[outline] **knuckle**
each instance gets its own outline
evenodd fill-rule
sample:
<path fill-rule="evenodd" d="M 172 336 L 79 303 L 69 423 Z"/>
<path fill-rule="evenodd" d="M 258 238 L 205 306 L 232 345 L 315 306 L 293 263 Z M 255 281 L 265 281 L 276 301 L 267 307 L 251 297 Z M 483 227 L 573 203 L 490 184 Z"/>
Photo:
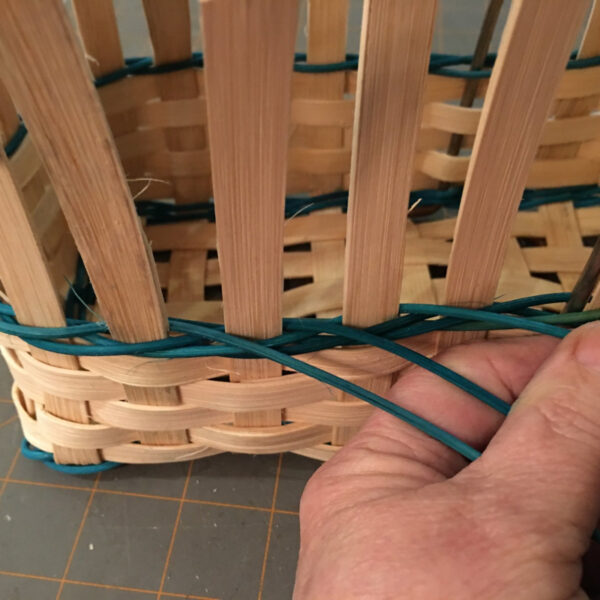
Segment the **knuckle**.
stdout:
<path fill-rule="evenodd" d="M 328 500 L 332 495 L 332 485 L 330 479 L 324 473 L 324 466 L 321 466 L 309 479 L 305 486 L 300 499 L 299 514 L 301 520 L 312 520 L 318 515 L 324 512 L 329 504 Z"/>
<path fill-rule="evenodd" d="M 473 523 L 473 527 L 479 529 L 478 535 L 485 540 L 487 545 L 500 555 L 526 555 L 531 557 L 550 556 L 555 550 L 555 536 L 551 534 L 557 532 L 557 523 L 545 509 L 545 500 L 540 497 L 539 502 L 525 500 L 525 494 L 516 493 L 513 488 L 504 485 L 494 477 L 478 476 L 469 480 L 460 494 L 463 514 L 468 521 Z M 465 507 L 465 496 L 470 499 Z"/>
<path fill-rule="evenodd" d="M 576 386 L 569 383 L 555 387 L 548 401 L 543 401 L 536 405 L 537 413 L 541 418 L 546 428 L 551 434 L 578 444 L 587 444 L 591 446 L 597 446 L 600 435 L 600 410 L 596 409 L 587 410 L 586 394 Z"/>

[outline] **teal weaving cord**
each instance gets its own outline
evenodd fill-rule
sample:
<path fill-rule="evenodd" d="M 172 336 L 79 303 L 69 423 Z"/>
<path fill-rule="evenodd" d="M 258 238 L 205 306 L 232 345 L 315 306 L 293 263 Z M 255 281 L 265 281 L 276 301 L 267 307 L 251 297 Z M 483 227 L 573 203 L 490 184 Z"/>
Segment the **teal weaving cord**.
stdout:
<path fill-rule="evenodd" d="M 446 328 L 461 329 L 484 323 L 496 327 L 524 329 L 561 338 L 568 334 L 568 330 L 546 321 L 579 323 L 599 315 L 580 313 L 561 315 L 531 308 L 536 305 L 565 301 L 569 295 L 563 293 L 538 296 L 506 302 L 498 302 L 485 309 L 478 310 L 422 304 L 405 304 L 400 306 L 400 311 L 408 314 L 364 330 L 360 330 L 342 325 L 339 319 L 283 319 L 283 335 L 266 340 L 249 340 L 226 333 L 220 325 L 174 319 L 169 320 L 171 331 L 181 335 L 151 342 L 125 344 L 103 336 L 108 331 L 105 323 L 90 323 L 70 318 L 66 327 L 44 328 L 25 326 L 18 323 L 10 306 L 0 304 L 0 332 L 18 335 L 30 344 L 51 351 L 77 355 L 110 355 L 131 354 L 169 358 L 192 356 L 230 356 L 266 358 L 359 398 L 403 420 L 455 450 L 469 460 L 474 460 L 480 453 L 451 434 L 409 411 L 372 392 L 289 355 L 290 348 L 297 354 L 318 348 L 357 344 L 367 344 L 397 355 L 426 369 L 473 395 L 481 401 L 506 415 L 510 406 L 491 393 L 433 360 L 388 338 L 400 334 L 403 328 L 409 329 L 411 335 Z M 70 344 L 60 340 L 66 338 L 85 339 L 90 345 Z M 502 313 L 502 309 L 523 315 Z"/>
<path fill-rule="evenodd" d="M 196 52 L 189 59 L 166 64 L 154 65 L 151 57 L 133 57 L 125 59 L 125 67 L 96 79 L 95 83 L 98 88 L 109 84 L 131 75 L 143 75 L 164 73 L 193 68 L 200 68 L 204 66 L 203 54 Z M 492 68 L 498 56 L 494 53 L 487 54 L 484 64 L 486 69 L 476 70 L 470 70 L 473 55 L 453 55 L 432 53 L 430 57 L 429 73 L 450 77 L 470 79 L 482 79 L 490 77 Z M 358 69 L 359 55 L 355 54 L 346 54 L 345 60 L 332 63 L 318 64 L 307 63 L 307 55 L 303 53 L 296 53 L 293 68 L 295 72 L 311 73 L 315 74 L 354 70 Z M 566 66 L 568 70 L 593 67 L 600 65 L 600 56 L 578 59 L 574 52 Z"/>
<path fill-rule="evenodd" d="M 250 341 L 225 333 L 222 328 L 209 324 L 196 323 L 175 319 L 170 320 L 171 330 L 185 335 L 139 344 L 124 344 L 103 336 L 107 331 L 105 323 L 88 323 L 70 319 L 65 328 L 39 328 L 25 327 L 17 323 L 9 308 L 0 305 L 0 331 L 21 337 L 34 346 L 64 354 L 97 355 L 133 354 L 157 357 L 209 356 L 213 355 L 247 357 L 262 356 L 358 397 L 402 419 L 449 446 L 472 461 L 480 453 L 433 424 L 371 392 L 295 358 L 284 351 L 299 353 L 338 345 L 367 344 L 383 349 L 427 369 L 473 395 L 502 414 L 508 414 L 509 405 L 483 388 L 425 356 L 390 339 L 374 334 L 376 330 L 400 337 L 416 335 L 437 329 L 519 328 L 563 338 L 569 331 L 552 323 L 579 323 L 592 317 L 588 314 L 570 315 L 564 321 L 561 315 L 543 314 L 511 315 L 498 313 L 493 306 L 481 311 L 419 304 L 408 304 L 401 307 L 402 311 L 411 314 L 365 330 L 359 330 L 342 325 L 339 320 L 301 319 L 286 319 L 287 332 L 271 340 Z M 195 52 L 188 60 L 157 66 L 147 57 L 126 59 L 125 67 L 96 80 L 96 86 L 100 87 L 129 76 L 163 73 L 184 69 L 203 67 L 203 55 Z M 521 208 L 526 209 L 550 202 L 572 200 L 586 206 L 598 203 L 600 190 L 599 186 L 574 186 L 547 190 L 526 190 Z M 431 54 L 429 71 L 444 76 L 470 78 L 487 78 L 497 56 L 491 53 L 485 60 L 486 70 L 473 71 L 456 67 L 470 65 L 472 56 Z M 204 203 L 178 208 L 155 202 L 139 204 L 140 212 L 149 211 L 149 222 L 165 222 L 190 218 L 214 218 L 214 204 Z M 340 192 L 311 199 L 291 198 L 287 201 L 286 214 L 295 209 L 294 204 L 305 213 L 329 206 L 346 207 L 348 193 Z M 296 54 L 293 69 L 299 72 L 320 73 L 357 69 L 359 55 L 347 55 L 345 61 L 322 65 L 306 64 L 306 55 Z M 414 199 L 421 198 L 421 204 L 457 205 L 462 190 L 458 187 L 448 190 L 425 190 L 413 193 Z M 11 156 L 16 152 L 28 132 L 22 123 L 5 148 L 7 155 Z M 600 65 L 600 57 L 577 59 L 574 55 L 567 65 L 567 69 L 584 68 Z M 63 338 L 83 338 L 91 345 L 73 345 L 57 340 Z M 443 317 L 433 322 L 426 317 Z M 36 453 L 27 447 L 23 452 Z M 43 460 L 50 460 L 45 452 Z"/>
<path fill-rule="evenodd" d="M 158 200 L 136 201 L 137 214 L 146 218 L 149 225 L 203 219 L 215 221 L 214 201 L 178 205 Z M 576 209 L 600 204 L 600 186 L 593 184 L 539 189 L 526 189 L 518 210 L 530 210 L 546 204 L 571 201 Z M 342 190 L 310 197 L 296 196 L 287 196 L 285 204 L 285 219 L 300 215 L 305 215 L 328 208 L 340 208 L 346 212 L 348 204 L 348 191 Z M 462 186 L 454 186 L 445 190 L 435 189 L 417 190 L 410 192 L 409 203 L 411 205 L 418 201 L 420 207 L 442 207 L 457 209 L 460 205 Z"/>
<path fill-rule="evenodd" d="M 286 333 L 270 340 L 252 341 L 228 334 L 219 326 L 170 318 L 171 331 L 185 335 L 140 344 L 124 344 L 102 336 L 108 332 L 105 323 L 90 323 L 69 319 L 66 328 L 39 328 L 22 326 L 16 322 L 12 308 L 0 304 L 0 332 L 19 336 L 32 345 L 55 352 L 79 355 L 107 355 L 130 354 L 159 357 L 198 356 L 212 355 L 267 358 L 361 399 L 399 418 L 454 450 L 471 462 L 482 454 L 450 433 L 413 413 L 372 392 L 285 353 L 286 347 L 297 353 L 338 345 L 367 344 L 390 352 L 426 369 L 467 392 L 506 416 L 511 406 L 483 388 L 433 360 L 392 340 L 372 332 L 377 330 L 401 337 L 441 329 L 467 330 L 471 329 L 518 328 L 563 338 L 569 331 L 555 324 L 576 324 L 600 317 L 598 311 L 566 315 L 542 314 L 513 315 L 498 313 L 499 303 L 483 311 L 421 304 L 404 304 L 400 310 L 410 314 L 362 331 L 342 325 L 339 319 L 285 319 Z M 553 202 L 572 200 L 576 207 L 594 205 L 599 202 L 600 186 L 570 186 L 543 190 L 526 190 L 520 209 L 527 209 Z M 147 57 L 126 59 L 124 68 L 97 79 L 95 85 L 101 87 L 129 76 L 164 73 L 183 69 L 203 67 L 203 54 L 195 53 L 187 60 L 157 66 Z M 471 78 L 489 78 L 496 54 L 489 54 L 485 62 L 486 70 L 468 70 L 472 56 L 431 54 L 429 72 L 448 77 Z M 174 207 L 158 202 L 139 203 L 139 212 L 149 211 L 149 222 L 205 218 L 214 221 L 214 205 L 207 203 Z M 33 448 L 24 440 L 21 449 L 24 456 L 41 461 L 55 469 L 69 474 L 88 474 L 116 467 L 120 464 L 106 461 L 97 465 L 58 465 L 52 454 Z M 305 213 L 331 206 L 347 207 L 347 192 L 338 192 L 314 198 L 288 198 L 285 212 L 288 218 L 300 210 Z M 298 72 L 319 73 L 352 70 L 358 67 L 358 55 L 349 54 L 344 61 L 319 65 L 306 63 L 306 54 L 296 54 L 293 69 Z M 456 206 L 460 200 L 461 187 L 446 190 L 424 190 L 411 193 L 411 200 L 420 199 L 422 205 Z M 28 133 L 25 125 L 21 123 L 5 147 L 7 157 L 13 156 Z M 578 59 L 573 54 L 566 69 L 586 68 L 600 65 L 600 57 Z M 58 341 L 65 338 L 80 338 L 92 345 L 76 345 Z M 557 294 L 553 301 L 562 303 L 564 294 Z M 600 534 L 596 529 L 592 538 L 600 542 Z M 433 322 L 425 317 L 442 317 Z M 532 302 L 522 308 L 527 309 L 536 303 Z M 552 302 L 546 298 L 537 304 Z M 281 345 L 281 351 L 272 346 Z"/>

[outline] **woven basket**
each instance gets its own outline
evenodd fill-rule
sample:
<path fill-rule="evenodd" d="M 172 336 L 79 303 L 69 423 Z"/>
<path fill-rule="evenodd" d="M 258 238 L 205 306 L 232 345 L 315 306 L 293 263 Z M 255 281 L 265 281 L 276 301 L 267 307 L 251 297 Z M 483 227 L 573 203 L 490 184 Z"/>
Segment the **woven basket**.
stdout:
<path fill-rule="evenodd" d="M 430 55 L 435 0 L 365 0 L 360 58 L 345 55 L 348 0 L 310 0 L 307 56 L 294 56 L 298 8 L 295 0 L 214 0 L 201 3 L 205 56 L 192 55 L 188 0 L 143 0 L 154 52 L 153 59 L 123 59 L 111 0 L 74 0 L 80 44 L 60 0 L 4 0 L 0 31 L 0 133 L 7 150 L 0 158 L 0 280 L 20 325 L 65 328 L 67 316 L 105 321 L 113 339 L 132 344 L 168 338 L 167 316 L 224 325 L 227 333 L 260 340 L 281 334 L 282 317 L 342 317 L 345 324 L 362 329 L 397 316 L 399 301 L 481 307 L 500 295 L 504 299 L 571 290 L 600 230 L 597 183 L 600 173 L 600 70 L 600 10 L 595 9 L 578 54 L 565 66 L 588 7 L 586 0 L 513 0 L 497 59 L 491 55 L 481 70 L 469 71 L 469 59 Z M 15 381 L 13 396 L 27 441 L 59 462 L 83 465 L 103 462 L 150 463 L 187 460 L 225 451 L 256 453 L 292 451 L 325 460 L 347 441 L 373 410 L 369 404 L 292 368 L 267 359 L 208 356 L 173 358 L 124 352 L 114 356 L 85 355 L 86 344 L 109 344 L 105 336 L 74 338 L 80 357 L 36 343 L 31 326 L 27 335 L 0 334 L 3 352 Z M 297 359 L 382 395 L 407 360 L 378 348 L 363 345 L 301 352 Z M 484 334 L 454 331 L 413 337 L 405 344 L 424 354 Z M 459 105 L 467 93 L 484 100 L 481 108 Z M 453 135 L 463 136 L 459 155 L 446 151 Z M 422 204 L 408 216 L 411 199 Z M 589 306 L 600 306 L 600 293 Z"/>

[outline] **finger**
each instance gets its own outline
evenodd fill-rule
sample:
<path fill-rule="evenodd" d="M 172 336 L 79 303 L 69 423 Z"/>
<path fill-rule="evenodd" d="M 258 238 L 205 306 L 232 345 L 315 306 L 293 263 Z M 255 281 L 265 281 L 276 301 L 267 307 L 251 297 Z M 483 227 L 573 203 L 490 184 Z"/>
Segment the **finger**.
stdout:
<path fill-rule="evenodd" d="M 600 323 L 593 323 L 579 328 L 565 338 L 525 388 L 507 419 L 481 458 L 476 461 L 460 477 L 483 475 L 506 493 L 526 504 L 526 508 L 559 527 L 573 527 L 588 540 L 600 511 Z"/>
<path fill-rule="evenodd" d="M 377 465 L 378 470 L 382 468 L 382 457 L 385 457 L 385 469 L 405 478 L 405 484 L 415 486 L 453 475 L 467 464 L 464 459 L 439 442 L 392 416 L 378 411 L 350 443 L 336 463 L 343 460 L 367 473 Z M 421 368 L 415 368 L 407 371 L 392 388 L 388 396 L 391 400 L 439 426 L 474 446 L 483 448 L 504 420 L 502 415 L 462 390 Z M 551 338 L 538 336 L 473 343 L 449 349 L 438 356 L 436 360 L 474 381 L 507 402 L 513 402 L 537 369 L 559 343 Z M 355 460 L 359 451 L 362 455 L 360 461 Z"/>
<path fill-rule="evenodd" d="M 436 360 L 486 389 L 507 403 L 512 404 L 541 365 L 558 345 L 558 339 L 543 336 L 532 336 L 520 338 L 477 342 L 448 349 L 439 355 Z M 392 400 L 453 434 L 472 446 L 483 450 L 504 420 L 504 415 L 463 390 L 421 368 L 412 370 L 393 387 L 389 395 Z"/>

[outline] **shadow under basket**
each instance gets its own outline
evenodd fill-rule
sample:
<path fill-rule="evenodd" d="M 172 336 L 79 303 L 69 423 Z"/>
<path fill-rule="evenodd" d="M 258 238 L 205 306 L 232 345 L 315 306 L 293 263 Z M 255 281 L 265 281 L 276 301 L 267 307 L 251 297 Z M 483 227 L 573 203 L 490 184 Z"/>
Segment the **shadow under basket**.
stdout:
<path fill-rule="evenodd" d="M 595 318 L 600 296 L 592 293 L 587 313 L 559 314 L 600 233 L 600 60 L 589 50 L 600 27 L 589 27 L 578 53 L 569 56 L 585 15 L 586 2 L 513 3 L 498 55 L 489 55 L 480 69 L 470 69 L 471 58 L 429 54 L 435 1 L 366 2 L 360 57 L 345 54 L 347 2 L 313 3 L 307 55 L 294 55 L 298 5 L 293 0 L 201 3 L 205 54 L 192 54 L 187 3 L 175 3 L 165 15 L 160 2 L 144 2 L 155 57 L 123 59 L 111 2 L 74 1 L 79 33 L 71 26 L 60 0 L 37 2 L 7 1 L 0 27 L 0 134 L 6 149 L 0 156 L 0 279 L 7 303 L 0 305 L 0 345 L 14 379 L 13 398 L 26 439 L 42 460 L 71 465 L 180 462 L 226 451 L 249 453 L 293 452 L 326 460 L 348 441 L 377 406 L 437 435 L 383 398 L 399 372 L 412 362 L 444 376 L 428 357 L 445 347 L 483 337 L 541 332 L 562 337 L 570 326 Z M 460 106 L 468 88 L 481 103 Z M 453 136 L 460 136 L 460 154 L 447 152 Z M 480 308 L 457 313 L 443 306 Z M 588 18 L 598 24 L 599 2 Z M 474 389 L 457 376 L 462 389 Z"/>

